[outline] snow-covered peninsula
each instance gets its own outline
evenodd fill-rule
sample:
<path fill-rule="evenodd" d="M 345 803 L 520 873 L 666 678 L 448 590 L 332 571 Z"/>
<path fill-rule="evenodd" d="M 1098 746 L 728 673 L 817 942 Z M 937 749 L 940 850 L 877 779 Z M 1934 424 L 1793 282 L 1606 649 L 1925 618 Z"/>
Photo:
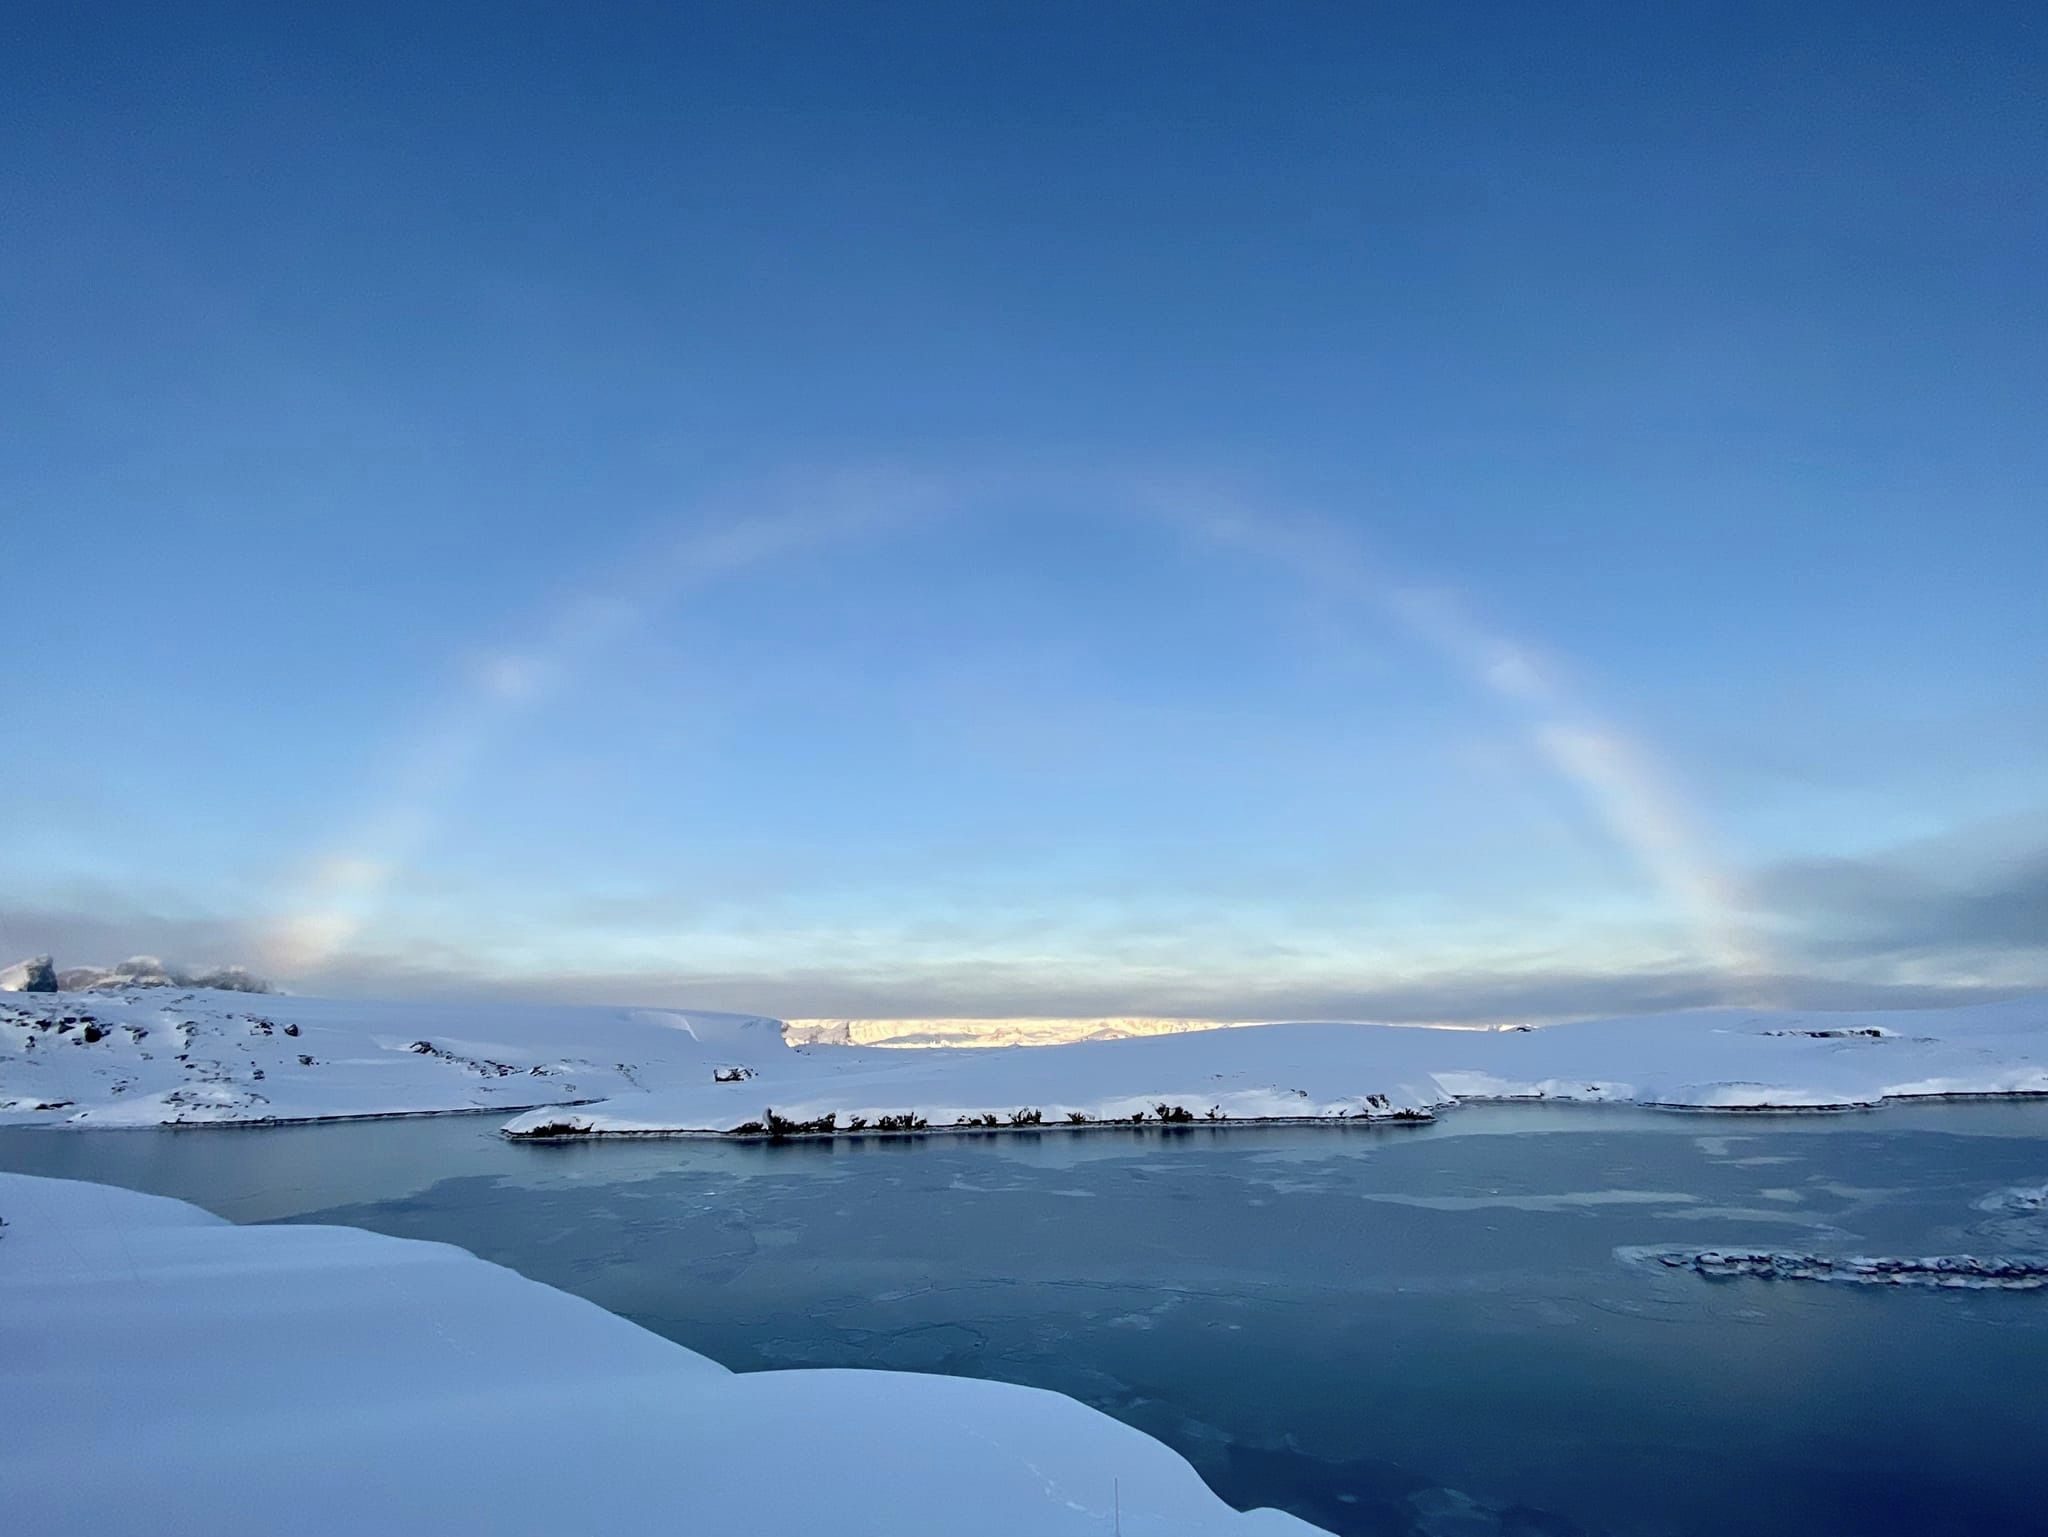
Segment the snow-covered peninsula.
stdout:
<path fill-rule="evenodd" d="M 1063 1395 L 990 1381 L 855 1369 L 736 1373 L 592 1305 L 450 1247 L 328 1226 L 234 1226 L 187 1204 L 101 1185 L 0 1174 L 0 1341 L 18 1414 L 0 1446 L 0 1477 L 12 1529 L 46 1534 L 297 1533 L 825 1532 L 892 1537 L 908 1532 L 974 1532 L 996 1537 L 1098 1537 L 1118 1524 L 1127 1537 L 1311 1537 L 1316 1529 L 1277 1510 L 1233 1511 L 1167 1446 Z"/>
<path fill-rule="evenodd" d="M 753 1015 L 567 1006 L 339 1001 L 182 988 L 0 995 L 0 1119 L 91 1126 L 259 1124 L 356 1116 L 503 1110 L 513 1135 L 628 1135 L 1077 1127 L 1108 1122 L 1317 1120 L 1391 1122 L 1423 1120 L 1464 1099 L 1622 1102 L 1679 1109 L 1851 1109 L 1902 1097 L 2048 1095 L 2048 998 L 1945 1010 L 1806 1013 L 1721 1009 L 1495 1031 L 1335 1023 L 1285 1023 L 1032 1047 L 900 1049 L 788 1043 L 777 1020 Z"/>

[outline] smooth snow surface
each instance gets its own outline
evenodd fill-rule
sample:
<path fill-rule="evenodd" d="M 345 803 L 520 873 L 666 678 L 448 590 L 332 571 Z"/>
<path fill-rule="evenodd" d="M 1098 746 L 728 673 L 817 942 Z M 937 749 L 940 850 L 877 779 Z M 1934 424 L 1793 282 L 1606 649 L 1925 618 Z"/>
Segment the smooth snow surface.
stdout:
<path fill-rule="evenodd" d="M 2048 998 L 1950 1010 L 1809 1014 L 1723 1009 L 1500 1031 L 1351 1024 L 1278 1024 L 1033 1047 L 900 1049 L 787 1044 L 776 1021 L 758 1016 L 566 1006 L 376 1003 L 154 988 L 121 992 L 10 994 L 0 1001 L 0 1118 L 93 1126 L 256 1122 L 468 1110 L 531 1110 L 510 1127 L 604 1133 L 723 1132 L 775 1115 L 795 1122 L 914 1115 L 937 1131 L 964 1119 L 1035 1112 L 1049 1125 L 1157 1116 L 1161 1104 L 1199 1119 L 1390 1119 L 1426 1116 L 1461 1099 L 1537 1099 L 1723 1109 L 1836 1109 L 1872 1106 L 1892 1097 L 2048 1094 Z"/>
<path fill-rule="evenodd" d="M 452 1248 L 325 1226 L 235 1227 L 186 1204 L 93 1184 L 0 1173 L 0 1356 L 8 1365 L 10 1424 L 0 1450 L 8 1529 L 41 1534 L 291 1534 L 636 1532 L 901 1534 L 971 1532 L 993 1537 L 1102 1537 L 1118 1504 L 1128 1537 L 1310 1537 L 1317 1529 L 1277 1511 L 1232 1512 L 1181 1458 L 1157 1441 L 1057 1393 L 961 1378 L 851 1370 L 734 1373 L 594 1306 Z"/>

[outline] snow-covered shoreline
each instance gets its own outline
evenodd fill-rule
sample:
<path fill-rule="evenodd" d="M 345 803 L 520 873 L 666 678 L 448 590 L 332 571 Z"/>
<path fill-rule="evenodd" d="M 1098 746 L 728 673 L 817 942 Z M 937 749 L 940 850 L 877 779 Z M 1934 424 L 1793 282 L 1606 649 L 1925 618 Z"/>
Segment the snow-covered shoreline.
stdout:
<path fill-rule="evenodd" d="M 832 1532 L 847 1537 L 974 1531 L 994 1537 L 1098 1537 L 1118 1521 L 1127 1537 L 1312 1537 L 1317 1529 L 1276 1510 L 1233 1511 L 1166 1445 L 1060 1394 L 977 1379 L 859 1370 L 735 1372 L 601 1309 L 449 1246 L 313 1225 L 238 1227 L 181 1202 L 83 1182 L 0 1173 L 0 1349 L 17 1413 L 0 1447 L 0 1484 L 16 1529 L 51 1534 L 296 1532 L 315 1537 L 373 1532 L 553 1534 L 565 1531 Z"/>
<path fill-rule="evenodd" d="M 1814 1112 L 1871 1109 L 1892 1100 L 2048 1097 L 2048 998 L 1943 1010 L 1827 1014 L 1721 1009 L 1491 1031 L 1341 1023 L 1270 1024 L 1036 1046 L 906 1049 L 789 1044 L 772 1018 L 696 1011 L 330 1000 L 157 988 L 112 993 L 0 995 L 0 1121 L 87 1127 L 268 1125 L 465 1112 L 502 1112 L 511 1136 L 872 1135 L 1071 1129 L 1109 1125 L 1412 1124 L 1463 1102 L 1615 1103 L 1679 1111 Z"/>
<path fill-rule="evenodd" d="M 507 1122 L 508 1136 L 561 1138 L 701 1133 L 815 1135 L 1081 1130 L 1103 1125 L 1408 1124 L 1467 1102 L 1567 1102 L 1680 1110 L 1809 1113 L 1877 1108 L 1892 1099 L 2048 1097 L 2048 1000 L 1967 1009 L 1835 1015 L 1716 1010 L 1503 1031 L 1437 1030 L 1358 1024 L 1280 1024 L 1034 1048 L 924 1049 L 807 1047 L 764 1062 L 742 1082 L 700 1082 L 570 1110 L 534 1110 Z"/>

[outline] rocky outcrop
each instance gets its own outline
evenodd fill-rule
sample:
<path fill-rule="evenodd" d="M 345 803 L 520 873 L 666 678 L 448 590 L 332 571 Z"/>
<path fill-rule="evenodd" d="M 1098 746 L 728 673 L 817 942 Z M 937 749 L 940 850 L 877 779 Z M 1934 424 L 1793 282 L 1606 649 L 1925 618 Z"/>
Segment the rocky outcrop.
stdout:
<path fill-rule="evenodd" d="M 140 955 L 107 967 L 69 967 L 56 980 L 64 991 L 98 990 L 143 987 L 178 987 L 265 994 L 275 992 L 274 986 L 240 966 L 227 966 L 195 971 L 167 965 L 156 956 Z"/>
<path fill-rule="evenodd" d="M 52 957 L 45 955 L 23 960 L 0 971 L 0 991 L 53 993 L 59 990 L 59 979 L 55 970 Z"/>

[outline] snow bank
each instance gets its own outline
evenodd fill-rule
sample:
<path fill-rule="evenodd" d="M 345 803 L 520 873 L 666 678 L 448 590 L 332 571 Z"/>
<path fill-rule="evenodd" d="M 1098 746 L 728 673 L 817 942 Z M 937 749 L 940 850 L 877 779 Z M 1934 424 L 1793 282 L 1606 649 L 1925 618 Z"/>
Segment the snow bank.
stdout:
<path fill-rule="evenodd" d="M 511 1135 L 726 1131 L 775 1116 L 800 1125 L 831 1117 L 835 1131 L 910 1115 L 939 1130 L 961 1122 L 1010 1124 L 1021 1111 L 1047 1125 L 1157 1118 L 1160 1105 L 1198 1120 L 1414 1120 L 1461 1100 L 1620 1102 L 1684 1109 L 1852 1109 L 1899 1097 L 2048 1094 L 2048 999 L 1964 1009 L 1841 1015 L 1715 1010 L 1492 1032 L 1352 1024 L 1281 1024 L 1042 1047 L 902 1050 L 815 1045 L 752 1061 L 753 1075 L 739 1083 L 687 1082 L 675 1089 L 516 1118 L 506 1128 Z"/>
<path fill-rule="evenodd" d="M 737 1374 L 597 1308 L 450 1247 L 321 1226 L 234 1227 L 183 1203 L 82 1183 L 0 1173 L 0 1357 L 7 1361 L 13 1412 L 0 1454 L 9 1528 L 45 1534 L 324 1533 L 809 1532 L 895 1537 L 920 1532 L 1102 1537 L 1118 1504 L 1127 1537 L 1311 1537 L 1316 1529 L 1276 1511 L 1233 1512 L 1165 1445 L 1058 1394 L 968 1379 L 850 1370 Z"/>

